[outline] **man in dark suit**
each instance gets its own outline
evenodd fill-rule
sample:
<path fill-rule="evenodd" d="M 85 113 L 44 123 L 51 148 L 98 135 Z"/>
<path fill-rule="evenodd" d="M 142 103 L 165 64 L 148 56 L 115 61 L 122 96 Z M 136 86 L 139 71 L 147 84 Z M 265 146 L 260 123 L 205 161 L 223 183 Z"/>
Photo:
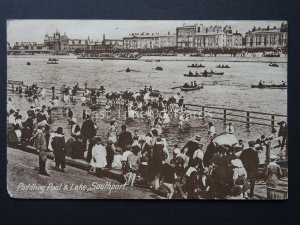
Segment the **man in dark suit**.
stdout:
<path fill-rule="evenodd" d="M 81 133 L 83 140 L 84 150 L 86 150 L 87 146 L 87 140 L 89 140 L 89 144 L 87 158 L 86 160 L 89 162 L 90 162 L 92 155 L 92 151 L 91 153 L 92 147 L 92 143 L 94 136 L 95 138 L 96 132 L 95 125 L 90 116 L 91 115 L 87 115 L 87 117 L 86 121 L 84 121 L 81 129 Z"/>
<path fill-rule="evenodd" d="M 184 153 L 185 151 L 185 155 L 189 157 L 191 160 L 193 157 L 194 153 L 198 148 L 198 144 L 199 144 L 201 140 L 201 136 L 197 136 L 199 135 L 195 136 L 195 140 L 191 140 L 187 142 L 181 150 L 181 153 Z M 186 151 L 184 150 L 187 149 Z"/>
<path fill-rule="evenodd" d="M 125 151 L 125 147 L 129 144 L 131 145 L 133 143 L 132 134 L 125 129 L 127 128 L 125 124 L 124 123 L 121 127 L 122 130 L 120 134 L 119 135 L 118 146 L 122 148 L 123 152 Z"/>
<path fill-rule="evenodd" d="M 254 145 L 255 147 L 255 142 L 253 141 L 249 141 L 248 144 L 249 144 L 249 148 L 243 150 L 240 156 L 240 160 L 241 160 L 246 170 L 248 179 L 250 182 L 250 192 L 249 197 L 253 197 L 254 187 L 256 178 L 258 171 L 259 161 L 258 152 L 255 150 Z"/>

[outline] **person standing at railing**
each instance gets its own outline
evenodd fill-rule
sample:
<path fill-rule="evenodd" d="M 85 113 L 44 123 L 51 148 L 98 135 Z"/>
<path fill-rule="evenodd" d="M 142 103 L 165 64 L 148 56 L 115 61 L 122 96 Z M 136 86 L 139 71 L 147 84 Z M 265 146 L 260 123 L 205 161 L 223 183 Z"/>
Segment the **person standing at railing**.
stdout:
<path fill-rule="evenodd" d="M 208 135 L 209 133 L 211 137 L 214 137 L 216 135 L 216 131 L 214 126 L 212 122 L 209 122 L 208 125 L 209 126 Z"/>
<path fill-rule="evenodd" d="M 281 149 L 282 151 L 284 146 L 285 146 L 287 139 L 288 132 L 288 128 L 286 122 L 284 121 L 281 122 L 277 124 L 281 126 L 280 127 L 278 134 L 278 137 L 282 137 L 282 141 L 280 142 L 279 140 L 280 147 L 281 145 Z"/>
<path fill-rule="evenodd" d="M 229 123 L 226 127 L 226 128 L 225 132 L 230 134 L 234 134 L 234 128 L 231 122 L 229 122 Z"/>

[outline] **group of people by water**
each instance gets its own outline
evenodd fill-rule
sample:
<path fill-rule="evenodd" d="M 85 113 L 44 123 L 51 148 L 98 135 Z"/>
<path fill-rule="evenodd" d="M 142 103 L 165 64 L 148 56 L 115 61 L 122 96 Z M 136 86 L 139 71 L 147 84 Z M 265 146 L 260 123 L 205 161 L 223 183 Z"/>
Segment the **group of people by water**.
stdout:
<path fill-rule="evenodd" d="M 120 132 L 118 121 L 114 118 L 110 119 L 106 137 L 97 136 L 98 125 L 92 115 L 88 113 L 84 114 L 82 125 L 80 126 L 71 109 L 67 108 L 66 119 L 70 126 L 70 138 L 65 134 L 62 127 L 52 130 L 52 114 L 58 112 L 61 104 L 54 88 L 48 106 L 44 105 L 32 104 L 26 113 L 26 118 L 22 118 L 22 113 L 14 105 L 10 98 L 7 103 L 8 145 L 15 146 L 21 144 L 25 146 L 30 145 L 36 148 L 39 153 L 39 166 L 41 175 L 50 176 L 46 169 L 47 151 L 53 152 L 55 159 L 55 167 L 57 171 L 65 172 L 66 162 L 66 156 L 76 159 L 85 159 L 90 165 L 88 172 L 103 178 L 105 168 L 119 169 L 123 171 L 124 180 L 128 185 L 148 187 L 156 193 L 163 195 L 168 198 L 186 198 L 190 199 L 209 198 L 225 198 L 229 196 L 241 198 L 253 197 L 254 191 L 254 186 L 258 176 L 259 159 L 257 154 L 262 150 L 266 151 L 267 159 L 267 184 L 276 187 L 279 178 L 282 174 L 280 167 L 275 161 L 277 157 L 270 152 L 275 141 L 280 140 L 278 146 L 282 149 L 286 145 L 287 137 L 287 124 L 282 121 L 277 138 L 274 132 L 266 138 L 263 134 L 257 141 L 248 141 L 248 149 L 242 140 L 235 141 L 235 130 L 232 123 L 227 124 L 225 132 L 217 132 L 211 120 L 208 125 L 208 133 L 210 137 L 210 142 L 205 151 L 202 137 L 197 135 L 180 148 L 176 143 L 171 150 L 166 138 L 162 135 L 164 129 L 168 129 L 170 121 L 169 113 L 176 110 L 180 112 L 178 116 L 179 126 L 188 123 L 189 119 L 185 112 L 183 98 L 179 93 L 168 99 L 164 99 L 160 93 L 156 92 L 146 86 L 143 90 L 135 93 L 126 91 L 118 93 L 112 92 L 106 94 L 106 106 L 116 106 L 121 99 L 128 119 L 135 119 L 131 115 L 132 110 L 143 110 L 151 112 L 156 108 L 150 130 L 146 133 L 136 130 L 131 134 L 126 124 L 122 124 Z M 232 144 L 222 144 L 217 141 L 218 136 L 226 140 L 233 140 Z M 71 89 L 67 88 L 62 91 L 63 95 L 70 95 L 75 96 Z M 98 91 L 87 93 L 87 87 L 83 94 L 90 97 L 96 95 Z M 43 95 L 37 91 L 35 95 Z M 65 111 L 65 104 L 61 108 Z M 72 89 L 79 90 L 78 86 Z"/>

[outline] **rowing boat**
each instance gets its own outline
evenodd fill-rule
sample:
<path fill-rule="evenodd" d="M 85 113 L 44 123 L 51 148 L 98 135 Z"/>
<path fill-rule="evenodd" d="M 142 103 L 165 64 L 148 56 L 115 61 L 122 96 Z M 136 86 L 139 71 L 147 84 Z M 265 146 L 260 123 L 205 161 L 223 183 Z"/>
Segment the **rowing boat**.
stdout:
<path fill-rule="evenodd" d="M 224 72 L 210 72 L 204 73 L 204 72 L 200 74 L 204 75 L 206 74 L 209 75 L 224 75 Z"/>
<path fill-rule="evenodd" d="M 205 75 L 201 74 L 203 75 L 199 74 L 184 74 L 185 77 L 210 77 L 213 75 L 209 74 Z"/>
<path fill-rule="evenodd" d="M 224 66 L 216 66 L 216 68 L 226 68 L 224 69 L 228 68 L 232 68 L 228 66 L 226 66 L 222 67 Z"/>
<path fill-rule="evenodd" d="M 266 89 L 287 89 L 287 86 L 285 85 L 286 86 L 282 85 L 263 85 L 265 86 L 257 85 L 251 85 L 251 88 L 255 88 Z"/>
<path fill-rule="evenodd" d="M 201 65 L 188 65 L 188 67 L 193 68 L 204 68 L 206 66 L 199 64 Z"/>
<path fill-rule="evenodd" d="M 197 85 L 196 87 L 181 87 L 181 91 L 191 91 L 198 90 L 203 88 L 203 84 L 199 84 L 201 85 Z"/>

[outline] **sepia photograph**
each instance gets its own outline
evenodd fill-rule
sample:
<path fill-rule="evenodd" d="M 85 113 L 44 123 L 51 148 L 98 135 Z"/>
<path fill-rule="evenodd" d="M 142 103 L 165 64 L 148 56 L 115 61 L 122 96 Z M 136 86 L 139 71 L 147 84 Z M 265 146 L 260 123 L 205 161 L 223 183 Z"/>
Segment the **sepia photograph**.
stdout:
<path fill-rule="evenodd" d="M 18 20 L 7 20 L 7 189 L 10 197 L 20 199 L 90 199 L 233 200 L 288 200 L 288 125 L 287 111 L 288 69 L 288 21 L 278 20 L 51 20 Z"/>

